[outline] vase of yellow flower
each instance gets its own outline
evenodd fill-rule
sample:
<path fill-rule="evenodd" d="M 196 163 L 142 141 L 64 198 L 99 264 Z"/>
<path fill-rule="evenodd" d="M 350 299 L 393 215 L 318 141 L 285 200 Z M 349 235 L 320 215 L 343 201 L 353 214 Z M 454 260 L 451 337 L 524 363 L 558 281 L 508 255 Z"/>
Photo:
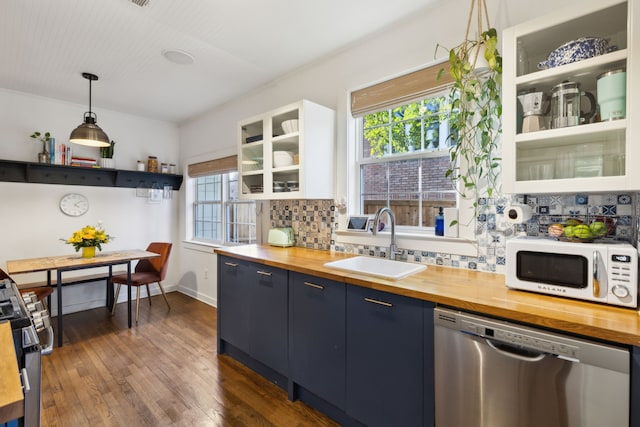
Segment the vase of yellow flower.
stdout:
<path fill-rule="evenodd" d="M 94 246 L 89 246 L 87 247 L 82 247 L 82 257 L 85 258 L 91 258 L 95 257 L 96 249 L 96 247 Z"/>
<path fill-rule="evenodd" d="M 91 258 L 95 256 L 96 247 L 100 251 L 102 250 L 101 245 L 108 243 L 114 238 L 106 234 L 105 230 L 103 229 L 101 221 L 99 221 L 97 226 L 88 225 L 73 233 L 71 237 L 67 239 L 62 239 L 65 243 L 73 245 L 77 253 L 82 249 L 82 258 Z"/>

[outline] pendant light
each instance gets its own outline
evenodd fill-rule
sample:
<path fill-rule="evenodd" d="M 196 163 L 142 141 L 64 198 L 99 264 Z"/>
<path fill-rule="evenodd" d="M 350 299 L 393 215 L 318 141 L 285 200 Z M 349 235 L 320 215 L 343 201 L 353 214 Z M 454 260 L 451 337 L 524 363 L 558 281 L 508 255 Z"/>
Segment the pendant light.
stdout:
<path fill-rule="evenodd" d="M 96 124 L 97 116 L 91 110 L 91 82 L 98 80 L 98 76 L 90 73 L 83 72 L 82 75 L 85 79 L 89 80 L 89 111 L 84 113 L 84 122 L 71 132 L 70 142 L 77 144 L 96 147 L 105 147 L 110 146 L 110 140 L 106 133 Z"/>

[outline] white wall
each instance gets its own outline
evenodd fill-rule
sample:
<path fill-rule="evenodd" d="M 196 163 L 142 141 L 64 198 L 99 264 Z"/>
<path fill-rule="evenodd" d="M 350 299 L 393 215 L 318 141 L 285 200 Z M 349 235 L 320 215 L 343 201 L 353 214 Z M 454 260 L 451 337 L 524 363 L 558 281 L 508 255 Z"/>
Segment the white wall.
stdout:
<path fill-rule="evenodd" d="M 348 111 L 350 91 L 424 66 L 445 55 L 445 50 L 435 51 L 438 44 L 449 48 L 455 46 L 463 37 L 466 25 L 470 0 L 444 0 L 431 10 L 403 22 L 338 53 L 281 78 L 244 96 L 191 120 L 180 128 L 180 143 L 183 162 L 192 157 L 214 157 L 216 152 L 235 149 L 238 121 L 304 98 L 334 109 L 338 112 L 338 187 L 336 193 L 337 198 L 346 197 L 347 167 L 347 137 L 349 130 Z M 558 8 L 558 3 L 551 0 L 540 0 L 533 3 L 520 0 L 487 0 L 491 23 L 499 30 L 553 11 Z M 215 256 L 204 253 L 192 260 L 193 271 L 182 271 L 197 278 L 201 270 L 215 263 Z M 215 300 L 216 284 L 198 286 L 198 292 Z M 579 7 L 580 0 L 567 0 L 561 7 Z"/>
<path fill-rule="evenodd" d="M 171 256 L 166 286 L 175 289 L 180 275 L 178 241 L 179 210 L 178 206 L 180 198 L 175 191 L 172 200 L 164 200 L 159 204 L 149 204 L 146 199 L 136 197 L 136 189 L 0 182 L 0 267 L 6 269 L 6 260 L 54 255 L 75 254 L 73 247 L 58 239 L 71 237 L 72 232 L 88 224 L 94 225 L 101 219 L 108 233 L 116 239 L 104 246 L 102 250 L 145 249 L 150 241 L 173 241 L 175 246 Z M 68 142 L 69 133 L 82 121 L 85 106 L 0 89 L 0 128 L 2 135 L 0 142 L 0 159 L 35 161 L 42 145 L 28 138 L 33 131 L 50 132 L 60 142 Z M 179 157 L 177 125 L 105 110 L 94 108 L 98 118 L 98 123 L 116 143 L 115 156 L 116 167 L 123 169 L 135 169 L 136 160 L 155 154 L 159 160 L 177 164 Z M 93 284 L 67 287 L 64 291 L 64 313 L 104 305 L 104 285 Z M 69 192 L 78 192 L 88 197 L 90 205 L 89 213 L 77 218 L 68 217 L 59 210 L 59 199 Z M 98 148 L 74 146 L 76 153 L 99 157 Z M 15 276 L 17 283 L 45 279 L 44 274 Z"/>

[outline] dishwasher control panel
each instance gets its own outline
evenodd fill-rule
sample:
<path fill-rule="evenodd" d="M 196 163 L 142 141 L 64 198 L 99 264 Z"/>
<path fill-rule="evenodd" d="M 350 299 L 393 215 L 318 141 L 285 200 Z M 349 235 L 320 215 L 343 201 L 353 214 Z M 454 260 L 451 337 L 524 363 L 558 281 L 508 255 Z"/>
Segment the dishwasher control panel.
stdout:
<path fill-rule="evenodd" d="M 456 310 L 451 308 L 437 307 L 434 311 L 434 325 L 436 330 L 444 328 L 466 335 L 483 338 L 496 347 L 502 345 L 542 354 L 553 355 L 570 361 L 591 364 L 599 366 L 609 366 L 620 372 L 629 372 L 629 354 L 628 349 L 612 344 L 597 342 L 588 339 L 545 330 L 530 326 Z"/>
<path fill-rule="evenodd" d="M 530 334 L 506 330 L 494 326 L 490 327 L 470 321 L 464 320 L 462 323 L 462 327 L 461 331 L 469 333 L 489 339 L 512 345 L 565 357 L 573 359 L 579 359 L 579 348 L 577 347 L 553 340 L 536 337 Z"/>

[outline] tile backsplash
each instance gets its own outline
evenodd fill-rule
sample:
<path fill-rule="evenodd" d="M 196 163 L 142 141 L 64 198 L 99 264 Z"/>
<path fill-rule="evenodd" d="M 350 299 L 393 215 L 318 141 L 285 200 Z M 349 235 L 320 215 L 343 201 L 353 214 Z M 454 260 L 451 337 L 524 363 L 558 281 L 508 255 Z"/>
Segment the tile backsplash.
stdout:
<path fill-rule="evenodd" d="M 313 249 L 328 250 L 332 250 L 333 239 L 332 234 L 337 222 L 337 211 L 333 200 L 279 200 L 270 202 L 270 219 L 271 227 L 292 227 L 296 238 L 296 246 Z"/>
<path fill-rule="evenodd" d="M 586 222 L 600 220 L 609 224 L 609 233 L 607 239 L 632 242 L 637 248 L 638 242 L 638 219 L 640 215 L 636 194 L 618 193 L 609 194 L 578 194 L 511 196 L 479 199 L 479 206 L 476 227 L 476 236 L 478 244 L 478 257 L 471 257 L 442 253 L 419 251 L 409 248 L 399 248 L 406 251 L 408 261 L 427 264 L 432 264 L 493 272 L 505 274 L 505 253 L 506 241 L 510 238 L 523 235 L 544 236 L 549 225 L 565 221 L 569 218 L 578 218 Z M 338 220 L 338 213 L 333 200 L 279 200 L 270 202 L 270 222 L 272 227 L 292 226 L 296 239 L 296 246 L 314 249 L 329 250 L 373 256 L 382 256 L 388 251 L 386 247 L 350 244 L 336 245 L 333 236 Z M 522 224 L 510 224 L 504 217 L 505 209 L 516 204 L 525 204 L 531 207 L 533 214 L 529 220 Z"/>

